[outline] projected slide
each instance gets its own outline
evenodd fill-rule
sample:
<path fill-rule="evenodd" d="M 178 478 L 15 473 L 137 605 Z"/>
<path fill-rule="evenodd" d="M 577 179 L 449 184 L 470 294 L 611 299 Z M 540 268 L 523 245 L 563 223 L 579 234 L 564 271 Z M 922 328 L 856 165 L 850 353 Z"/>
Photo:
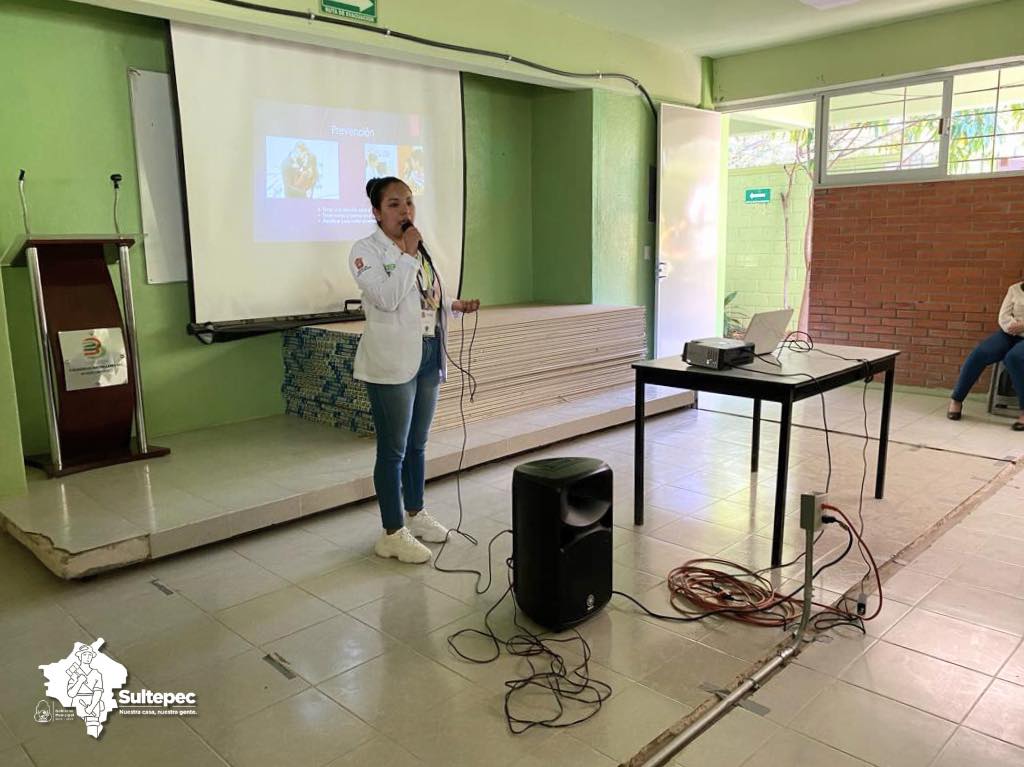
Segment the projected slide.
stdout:
<path fill-rule="evenodd" d="M 338 158 L 338 147 L 335 143 L 291 137 L 267 136 L 266 141 L 266 198 L 339 199 Z"/>
<path fill-rule="evenodd" d="M 416 224 L 448 286 L 459 286 L 462 262 L 464 169 L 462 99 L 459 73 L 300 44 L 173 22 L 171 26 L 185 184 L 194 321 L 214 323 L 339 313 L 345 301 L 361 295 L 347 264 L 352 243 L 371 235 L 377 227 L 365 189 L 368 178 L 391 175 L 405 179 L 416 196 Z"/>
<path fill-rule="evenodd" d="M 351 241 L 363 236 L 375 224 L 365 191 L 365 183 L 373 177 L 398 176 L 407 179 L 415 196 L 427 192 L 425 121 L 420 116 L 260 101 L 256 106 L 253 123 L 256 173 L 254 179 L 254 239 L 258 242 L 308 242 Z"/>

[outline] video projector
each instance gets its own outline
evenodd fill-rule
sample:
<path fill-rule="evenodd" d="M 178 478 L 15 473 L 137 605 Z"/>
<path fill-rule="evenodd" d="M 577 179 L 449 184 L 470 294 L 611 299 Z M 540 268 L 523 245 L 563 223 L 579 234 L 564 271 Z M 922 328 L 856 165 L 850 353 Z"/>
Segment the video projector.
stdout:
<path fill-rule="evenodd" d="M 754 361 L 754 343 L 742 340 L 725 338 L 706 338 L 689 341 L 685 344 L 682 356 L 684 363 L 718 370 L 748 364 Z"/>

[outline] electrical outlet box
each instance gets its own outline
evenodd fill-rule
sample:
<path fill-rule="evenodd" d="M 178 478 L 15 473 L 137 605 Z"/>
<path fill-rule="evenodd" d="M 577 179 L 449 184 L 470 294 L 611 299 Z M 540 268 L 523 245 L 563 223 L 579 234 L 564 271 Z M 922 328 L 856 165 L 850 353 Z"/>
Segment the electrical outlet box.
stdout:
<path fill-rule="evenodd" d="M 822 525 L 822 517 L 823 511 L 822 506 L 826 501 L 826 494 L 823 492 L 813 492 L 801 494 L 800 513 L 800 525 L 803 530 L 819 531 Z"/>

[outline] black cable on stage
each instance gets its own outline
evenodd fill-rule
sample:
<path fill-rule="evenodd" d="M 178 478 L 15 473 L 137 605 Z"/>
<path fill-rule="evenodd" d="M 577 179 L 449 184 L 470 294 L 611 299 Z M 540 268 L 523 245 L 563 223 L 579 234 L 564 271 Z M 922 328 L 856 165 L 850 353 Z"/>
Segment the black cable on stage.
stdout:
<path fill-rule="evenodd" d="M 655 119 L 658 115 L 657 107 L 646 88 L 637 78 L 624 73 L 580 72 L 559 69 L 513 55 L 496 51 L 440 41 L 387 28 L 373 26 L 331 15 L 323 15 L 310 12 L 271 7 L 242 0 L 209 0 L 222 5 L 308 21 L 335 25 L 449 51 L 495 59 L 524 66 L 539 71 L 567 78 L 596 80 L 607 79 L 623 80 L 634 86 L 644 97 Z"/>
<path fill-rule="evenodd" d="M 521 624 L 511 576 L 512 558 L 506 559 L 508 586 L 500 598 L 489 608 L 484 617 L 484 629 L 461 629 L 446 639 L 452 653 L 466 661 L 482 665 L 496 661 L 504 650 L 508 655 L 527 659 L 529 673 L 505 682 L 504 711 L 511 733 L 520 734 L 534 727 L 559 729 L 579 724 L 595 716 L 612 693 L 611 686 L 590 676 L 589 664 L 592 654 L 590 646 L 577 629 L 571 629 L 571 636 L 561 637 L 536 633 Z M 546 718 L 524 718 L 514 714 L 516 694 L 524 690 L 548 692 L 555 704 L 556 714 Z M 520 633 L 504 639 L 498 636 L 491 624 L 491 616 L 507 598 L 512 598 L 513 624 Z M 493 650 L 484 657 L 470 655 L 459 648 L 458 639 L 467 636 L 482 637 L 490 643 Z M 568 665 L 564 656 L 554 648 L 578 644 L 579 662 L 573 666 Z M 573 715 L 567 706 L 582 707 L 583 712 Z"/>

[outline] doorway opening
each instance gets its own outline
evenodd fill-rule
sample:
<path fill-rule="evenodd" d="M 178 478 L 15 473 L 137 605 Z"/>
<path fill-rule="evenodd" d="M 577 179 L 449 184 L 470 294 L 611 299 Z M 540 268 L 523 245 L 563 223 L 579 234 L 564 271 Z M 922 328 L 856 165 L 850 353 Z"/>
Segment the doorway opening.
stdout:
<path fill-rule="evenodd" d="M 721 263 L 724 274 L 723 335 L 738 336 L 744 332 L 751 316 L 758 312 L 789 308 L 795 309 L 789 330 L 807 330 L 807 276 L 812 256 L 811 241 L 815 168 L 815 124 L 817 100 L 732 112 L 729 116 L 726 226 L 725 249 Z"/>

